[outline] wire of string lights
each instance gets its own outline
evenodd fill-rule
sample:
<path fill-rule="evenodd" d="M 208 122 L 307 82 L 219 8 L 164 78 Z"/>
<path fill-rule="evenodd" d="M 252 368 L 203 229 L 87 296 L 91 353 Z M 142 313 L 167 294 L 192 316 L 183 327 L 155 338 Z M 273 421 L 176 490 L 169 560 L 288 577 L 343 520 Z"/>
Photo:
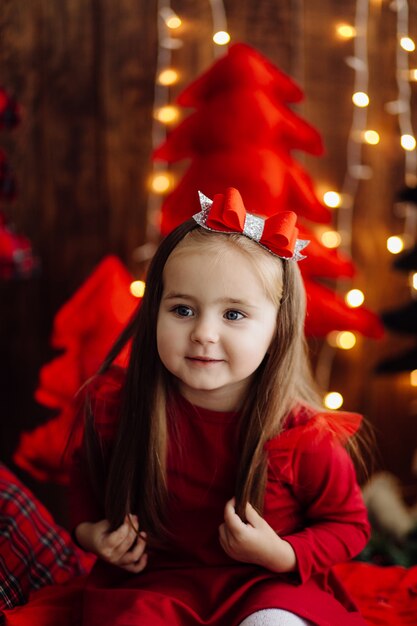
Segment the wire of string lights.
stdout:
<path fill-rule="evenodd" d="M 405 170 L 405 185 L 413 187 L 417 185 L 417 163 L 416 140 L 414 134 L 412 122 L 412 95 L 410 83 L 409 53 L 415 49 L 414 41 L 409 36 L 409 6 L 407 0 L 397 0 L 393 6 L 396 10 L 397 16 L 396 81 L 397 79 L 398 97 L 396 103 L 388 103 L 388 111 L 390 104 L 398 114 L 398 119 L 401 138 L 401 144 L 404 150 Z M 417 234 L 417 211 L 407 203 L 403 207 L 404 227 L 403 240 L 404 246 L 410 246 L 415 243 Z M 411 290 L 416 294 L 416 290 Z"/>

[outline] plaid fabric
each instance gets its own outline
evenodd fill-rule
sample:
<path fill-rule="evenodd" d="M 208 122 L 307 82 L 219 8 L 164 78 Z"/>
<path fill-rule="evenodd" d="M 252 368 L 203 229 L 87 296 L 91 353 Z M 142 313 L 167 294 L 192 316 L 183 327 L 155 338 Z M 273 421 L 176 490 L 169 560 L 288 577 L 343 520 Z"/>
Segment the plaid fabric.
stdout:
<path fill-rule="evenodd" d="M 47 510 L 33 495 L 4 465 L 0 463 L 0 624 L 3 610 L 26 602 L 29 592 L 51 584 L 64 582 L 77 575 L 85 573 L 81 552 L 73 544 L 68 533 L 56 524 Z"/>

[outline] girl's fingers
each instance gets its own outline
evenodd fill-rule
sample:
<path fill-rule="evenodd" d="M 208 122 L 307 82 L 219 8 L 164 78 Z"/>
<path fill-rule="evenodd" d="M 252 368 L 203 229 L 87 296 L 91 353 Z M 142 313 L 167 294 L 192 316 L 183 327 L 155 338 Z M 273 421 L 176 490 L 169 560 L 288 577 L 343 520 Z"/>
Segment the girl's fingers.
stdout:
<path fill-rule="evenodd" d="M 148 560 L 148 556 L 145 552 L 137 562 L 121 566 L 125 570 L 135 574 L 139 573 L 144 570 L 147 564 Z"/>
<path fill-rule="evenodd" d="M 142 538 L 138 538 L 137 542 L 134 547 L 125 552 L 121 558 L 118 562 L 118 565 L 123 565 L 130 564 L 138 562 L 144 553 L 146 547 L 146 543 Z"/>
<path fill-rule="evenodd" d="M 246 504 L 246 508 L 245 512 L 247 521 L 251 526 L 256 527 L 260 525 L 261 522 L 262 524 L 263 519 L 249 502 Z"/>
<path fill-rule="evenodd" d="M 234 535 L 240 534 L 244 529 L 245 525 L 240 518 L 236 513 L 234 505 L 234 499 L 227 502 L 225 507 L 224 516 L 225 523 L 228 531 Z"/>

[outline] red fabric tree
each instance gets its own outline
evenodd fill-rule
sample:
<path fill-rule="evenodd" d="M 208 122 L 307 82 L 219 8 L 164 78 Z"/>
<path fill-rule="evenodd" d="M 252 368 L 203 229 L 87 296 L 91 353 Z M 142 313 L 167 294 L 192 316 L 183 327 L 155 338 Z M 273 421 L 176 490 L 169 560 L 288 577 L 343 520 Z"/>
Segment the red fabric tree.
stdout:
<path fill-rule="evenodd" d="M 68 441 L 76 443 L 76 436 L 70 438 L 77 406 L 75 397 L 80 388 L 96 371 L 119 334 L 127 323 L 138 303 L 138 299 L 131 294 L 129 288 L 133 279 L 120 261 L 115 256 L 108 256 L 100 263 L 92 274 L 72 297 L 58 312 L 55 318 L 51 342 L 54 347 L 64 352 L 46 365 L 40 371 L 39 384 L 34 396 L 39 403 L 58 411 L 58 416 L 30 432 L 22 433 L 19 445 L 14 456 L 14 462 L 40 480 L 51 480 L 55 482 L 65 482 L 67 478 L 67 465 L 68 455 L 63 456 Z M 115 363 L 124 367 L 128 354 L 128 347 L 118 355 Z"/>
<path fill-rule="evenodd" d="M 219 60 L 180 94 L 177 100 L 180 106 L 195 108 L 194 112 L 176 127 L 154 153 L 154 159 L 170 163 L 189 158 L 191 163 L 175 189 L 165 200 L 162 207 L 161 230 L 164 235 L 199 210 L 197 190 L 201 190 L 209 198 L 231 186 L 240 190 L 248 211 L 269 217 L 278 210 L 294 210 L 299 216 L 300 238 L 312 241 L 306 251 L 307 259 L 301 262 L 300 267 L 305 279 L 308 301 L 306 328 L 308 336 L 324 336 L 334 329 L 351 329 L 373 338 L 382 335 L 382 326 L 377 316 L 363 308 L 350 309 L 341 297 L 330 289 L 318 283 L 316 279 L 334 279 L 340 277 L 351 277 L 354 273 L 354 267 L 350 259 L 335 251 L 324 248 L 304 222 L 329 223 L 331 212 L 317 199 L 310 176 L 292 157 L 291 152 L 296 149 L 316 155 L 322 154 L 322 142 L 316 130 L 292 111 L 287 104 L 301 100 L 302 93 L 298 86 L 257 51 L 244 44 L 239 43 L 231 46 L 227 54 Z"/>

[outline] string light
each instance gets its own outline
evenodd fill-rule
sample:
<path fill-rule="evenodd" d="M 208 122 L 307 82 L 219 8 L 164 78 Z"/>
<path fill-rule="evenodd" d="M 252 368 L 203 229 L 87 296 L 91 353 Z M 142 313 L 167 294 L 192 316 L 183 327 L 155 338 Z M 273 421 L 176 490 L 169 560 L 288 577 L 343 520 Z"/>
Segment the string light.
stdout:
<path fill-rule="evenodd" d="M 177 122 L 179 118 L 179 109 L 176 107 L 171 105 L 167 105 L 155 110 L 155 115 L 154 113 L 155 118 L 159 120 L 162 123 L 167 124 L 171 124 Z"/>
<path fill-rule="evenodd" d="M 322 243 L 326 248 L 333 249 L 339 247 L 341 243 L 341 236 L 339 232 L 334 230 L 327 230 L 320 235 L 320 239 Z"/>
<path fill-rule="evenodd" d="M 224 4 L 222 0 L 210 0 L 210 4 L 212 13 L 213 35 L 214 48 L 213 49 L 215 58 L 216 57 L 223 53 L 222 48 L 228 44 L 231 38 L 228 32 L 226 12 Z"/>
<path fill-rule="evenodd" d="M 411 277 L 411 284 L 413 289 L 417 291 L 417 273 L 413 273 Z"/>
<path fill-rule="evenodd" d="M 387 246 L 388 251 L 393 254 L 397 254 L 401 252 L 404 248 L 404 242 L 402 237 L 398 236 L 390 236 L 387 240 L 386 244 Z"/>
<path fill-rule="evenodd" d="M 172 68 L 166 68 L 160 72 L 158 76 L 157 81 L 160 85 L 167 86 L 171 86 L 178 82 L 179 76 L 178 72 Z"/>
<path fill-rule="evenodd" d="M 352 100 L 354 104 L 358 107 L 363 108 L 368 106 L 370 101 L 368 94 L 364 92 L 358 91 L 359 92 L 355 92 L 352 96 Z"/>
<path fill-rule="evenodd" d="M 323 402 L 325 407 L 332 410 L 336 410 L 340 408 L 343 404 L 344 399 L 342 395 L 338 392 L 330 392 L 325 395 L 324 400 Z"/>
<path fill-rule="evenodd" d="M 407 52 L 413 52 L 415 49 L 415 45 L 414 40 L 407 36 L 404 36 L 400 38 L 400 44 L 401 48 Z"/>
<path fill-rule="evenodd" d="M 356 335 L 350 331 L 333 331 L 327 335 L 327 341 L 329 345 L 335 348 L 339 348 L 345 350 L 350 350 L 356 345 L 357 341 Z"/>
<path fill-rule="evenodd" d="M 362 135 L 363 137 L 364 142 L 371 145 L 377 145 L 380 141 L 380 136 L 378 132 L 374 130 L 368 130 L 364 131 Z"/>
<path fill-rule="evenodd" d="M 349 39 L 353 38 L 356 34 L 356 30 L 354 26 L 345 23 L 341 23 L 336 26 L 336 31 L 340 38 L 345 39 Z"/>
<path fill-rule="evenodd" d="M 401 145 L 404 150 L 408 151 L 412 151 L 415 149 L 416 145 L 416 140 L 414 136 L 409 134 L 403 134 L 405 135 L 401 135 Z"/>
<path fill-rule="evenodd" d="M 340 206 L 341 202 L 341 197 L 339 193 L 334 191 L 328 191 L 323 194 L 323 201 L 325 205 L 331 208 L 335 208 Z"/>
<path fill-rule="evenodd" d="M 145 282 L 140 280 L 135 280 L 137 281 L 133 281 L 130 285 L 130 293 L 135 297 L 139 298 L 143 297 L 145 290 Z"/>
<path fill-rule="evenodd" d="M 159 13 L 168 28 L 174 30 L 178 29 L 182 25 L 182 21 L 176 13 L 172 9 L 170 6 L 164 6 L 160 8 Z"/>
<path fill-rule="evenodd" d="M 230 41 L 230 36 L 228 32 L 224 31 L 218 31 L 213 35 L 213 39 L 214 43 L 220 46 L 227 45 Z"/>
<path fill-rule="evenodd" d="M 414 387 L 417 387 L 417 369 L 410 371 L 410 385 Z"/>
<path fill-rule="evenodd" d="M 172 187 L 173 181 L 171 174 L 168 172 L 156 172 L 152 177 L 150 183 L 151 189 L 154 193 L 159 194 L 164 194 Z"/>
<path fill-rule="evenodd" d="M 351 289 L 346 293 L 345 297 L 345 301 L 348 306 L 352 308 L 356 308 L 361 306 L 364 303 L 365 299 L 364 293 L 358 289 Z"/>

